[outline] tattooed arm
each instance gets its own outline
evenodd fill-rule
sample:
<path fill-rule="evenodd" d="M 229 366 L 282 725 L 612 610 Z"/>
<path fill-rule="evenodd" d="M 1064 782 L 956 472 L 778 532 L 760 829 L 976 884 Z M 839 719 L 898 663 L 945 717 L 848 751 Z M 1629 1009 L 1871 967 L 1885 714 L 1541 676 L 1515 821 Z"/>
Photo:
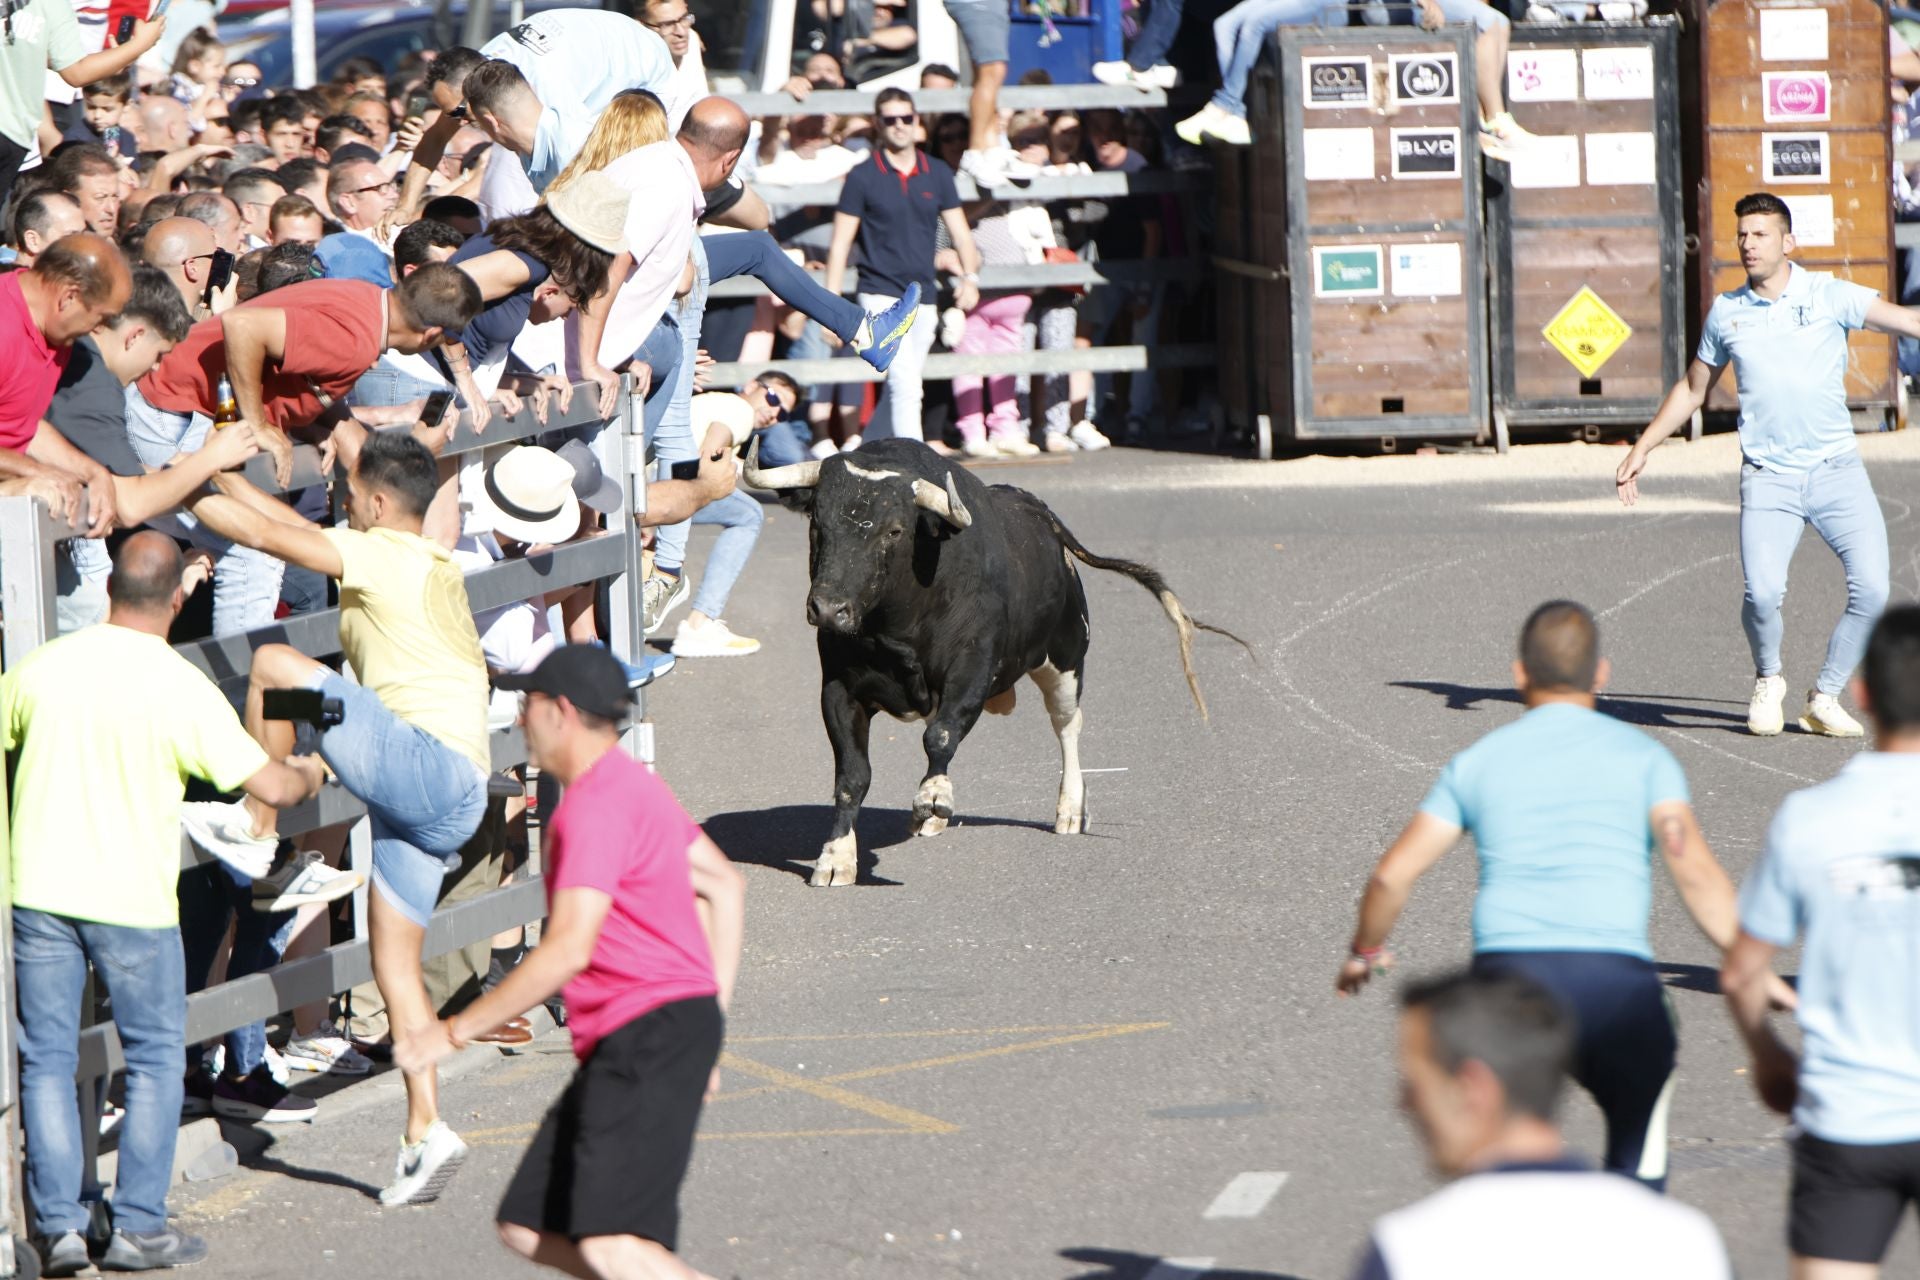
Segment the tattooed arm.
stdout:
<path fill-rule="evenodd" d="M 1697 927 L 1724 952 L 1734 944 L 1739 931 L 1735 888 L 1705 840 L 1689 804 L 1671 800 L 1651 808 L 1650 823 L 1656 842 L 1683 902 Z"/>

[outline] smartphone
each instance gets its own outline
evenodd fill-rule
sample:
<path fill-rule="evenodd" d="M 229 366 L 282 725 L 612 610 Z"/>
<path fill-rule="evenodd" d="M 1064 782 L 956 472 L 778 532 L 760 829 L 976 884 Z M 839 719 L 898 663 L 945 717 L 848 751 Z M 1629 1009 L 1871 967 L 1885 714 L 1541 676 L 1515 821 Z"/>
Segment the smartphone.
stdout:
<path fill-rule="evenodd" d="M 435 391 L 427 397 L 421 415 L 421 421 L 430 427 L 437 427 L 441 424 L 454 398 L 454 391 Z"/>
<path fill-rule="evenodd" d="M 688 481 L 698 480 L 701 463 L 701 459 L 696 458 L 691 460 L 676 461 L 670 464 L 670 479 Z"/>
<path fill-rule="evenodd" d="M 132 38 L 136 24 L 136 19 L 131 15 L 121 17 L 116 32 L 116 45 L 124 45 Z"/>
<path fill-rule="evenodd" d="M 344 705 L 342 699 L 325 697 L 317 689 L 263 689 L 262 717 L 267 720 L 306 723 L 320 729 L 341 724 L 344 718 Z"/>
<path fill-rule="evenodd" d="M 158 0 L 149 16 L 150 21 L 165 16 L 170 6 L 171 0 Z"/>
<path fill-rule="evenodd" d="M 223 249 L 216 248 L 211 257 L 207 285 L 202 301 L 211 306 L 211 299 L 215 292 L 226 288 L 232 279 L 235 257 Z"/>
<path fill-rule="evenodd" d="M 407 101 L 405 114 L 406 118 L 423 119 L 425 114 L 434 107 L 434 101 L 429 94 L 422 92 L 411 95 Z"/>

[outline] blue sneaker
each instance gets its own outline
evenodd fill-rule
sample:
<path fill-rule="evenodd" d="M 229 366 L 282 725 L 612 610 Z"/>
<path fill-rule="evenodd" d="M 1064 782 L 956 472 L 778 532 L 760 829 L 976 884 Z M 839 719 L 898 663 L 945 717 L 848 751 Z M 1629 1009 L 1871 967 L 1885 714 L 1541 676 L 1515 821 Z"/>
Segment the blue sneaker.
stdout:
<path fill-rule="evenodd" d="M 638 689 L 647 685 L 671 672 L 675 665 L 675 655 L 670 652 L 661 653 L 644 651 L 640 663 L 629 663 L 616 657 L 626 674 L 630 688 Z M 595 640 L 596 647 L 607 648 L 604 643 Z"/>
<path fill-rule="evenodd" d="M 871 342 L 857 353 L 876 370 L 886 373 L 902 341 L 914 324 L 920 303 L 921 291 L 918 281 L 909 285 L 905 296 L 881 313 L 869 316 L 867 321 L 871 334 Z"/>

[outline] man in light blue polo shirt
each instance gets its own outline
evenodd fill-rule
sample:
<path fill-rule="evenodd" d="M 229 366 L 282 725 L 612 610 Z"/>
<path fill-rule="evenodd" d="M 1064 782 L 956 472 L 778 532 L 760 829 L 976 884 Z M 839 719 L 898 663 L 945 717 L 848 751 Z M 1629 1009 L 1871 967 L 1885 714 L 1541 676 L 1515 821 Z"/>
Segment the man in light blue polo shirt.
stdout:
<path fill-rule="evenodd" d="M 1616 473 L 1621 502 L 1632 505 L 1651 451 L 1699 411 L 1727 364 L 1733 363 L 1740 392 L 1739 434 L 1742 448 L 1740 541 L 1745 583 L 1742 617 L 1756 668 L 1747 726 L 1756 735 L 1777 735 L 1784 727 L 1781 612 L 1791 558 L 1804 528 L 1810 523 L 1843 562 L 1849 603 L 1833 634 L 1799 725 L 1811 733 L 1857 738 L 1864 731 L 1838 700 L 1889 595 L 1889 554 L 1884 519 L 1855 445 L 1844 380 L 1849 332 L 1860 328 L 1920 337 L 1920 314 L 1882 300 L 1871 290 L 1789 262 L 1795 247 L 1789 208 L 1771 193 L 1753 193 L 1736 202 L 1737 239 L 1749 283 L 1714 300 L 1686 379 L 1676 385 Z"/>
<path fill-rule="evenodd" d="M 643 87 L 659 98 L 668 112 L 670 128 L 676 130 L 692 104 L 705 94 L 704 85 L 695 93 L 679 82 L 669 46 L 660 36 L 626 13 L 578 7 L 536 12 L 486 43 L 478 50 L 484 58 L 508 61 L 518 68 L 541 101 L 564 115 L 576 112 L 584 118 L 588 129 L 614 97 L 627 90 Z"/>
<path fill-rule="evenodd" d="M 1671 1103 L 1677 1036 L 1648 940 L 1653 850 L 1656 842 L 1688 912 L 1704 934 L 1724 950 L 1738 934 L 1734 888 L 1700 833 L 1681 768 L 1670 752 L 1646 734 L 1595 709 L 1596 693 L 1609 675 L 1591 613 L 1569 600 L 1537 607 L 1524 626 L 1512 672 L 1529 710 L 1455 756 L 1369 879 L 1349 953 L 1336 980 L 1342 994 L 1356 993 L 1387 961 L 1384 944 L 1416 881 L 1469 832 L 1479 857 L 1479 888 L 1472 916 L 1475 974 L 1519 974 L 1547 988 L 1564 1004 L 1578 1027 L 1571 1074 L 1594 1098 L 1607 1119 L 1605 1167 L 1663 1189 L 1667 1167 L 1666 1117 Z"/>
<path fill-rule="evenodd" d="M 1834 779 L 1788 796 L 1768 831 L 1762 858 L 1740 893 L 1741 936 L 1729 953 L 1721 982 L 1753 1060 L 1752 1080 L 1763 1104 L 1792 1118 L 1802 1133 L 1795 1142 L 1788 1238 L 1796 1277 L 1873 1276 L 1904 1213 L 1920 1196 L 1920 606 L 1904 605 L 1888 610 L 1871 632 L 1854 698 L 1875 723 L 1875 750 L 1854 756 Z M 1803 936 L 1798 1016 L 1804 1045 L 1798 1063 L 1773 1035 L 1761 987 L 1775 952 Z"/>

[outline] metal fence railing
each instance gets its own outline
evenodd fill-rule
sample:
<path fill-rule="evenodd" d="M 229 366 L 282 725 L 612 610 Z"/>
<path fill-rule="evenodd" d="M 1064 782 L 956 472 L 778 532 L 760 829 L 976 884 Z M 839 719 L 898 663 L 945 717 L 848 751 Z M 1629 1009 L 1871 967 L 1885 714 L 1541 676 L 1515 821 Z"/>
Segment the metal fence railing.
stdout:
<path fill-rule="evenodd" d="M 640 419 L 624 386 L 614 419 L 601 419 L 596 410 L 596 387 L 580 384 L 566 413 L 555 408 L 543 424 L 526 408 L 512 418 L 495 417 L 481 434 L 464 414 L 443 456 L 499 453 L 519 441 L 551 431 L 602 425 L 593 445 L 606 474 L 619 477 L 626 495 L 625 515 L 604 532 L 525 559 L 503 561 L 466 576 L 469 604 L 477 612 L 583 583 L 606 582 L 610 648 L 630 661 L 644 643 L 640 583 L 640 540 L 636 519 L 645 507 L 645 461 Z M 195 1043 L 349 989 L 372 978 L 365 909 L 371 869 L 371 836 L 364 806 L 331 780 L 317 798 L 280 814 L 280 832 L 292 836 L 350 821 L 349 862 L 364 878 L 354 900 L 354 939 L 311 957 L 209 988 L 187 998 L 187 1043 Z M 5 660 L 11 664 L 54 635 L 54 544 L 74 531 L 59 525 L 42 503 L 28 497 L 0 499 L 0 602 L 4 603 Z M 175 650 L 209 674 L 237 705 L 243 699 L 252 652 L 262 644 L 285 643 L 319 659 L 339 653 L 337 608 L 284 619 L 264 628 L 181 645 Z M 537 852 L 525 878 L 434 913 L 423 954 L 439 956 L 545 915 Z M 19 1152 L 10 913 L 0 911 L 0 966 L 4 966 L 4 1016 L 0 1018 L 0 1107 L 8 1153 Z M 125 1063 L 113 1025 L 108 1021 L 82 1031 L 77 1081 L 86 1115 L 98 1109 L 101 1083 Z M 0 1278 L 16 1274 L 11 1224 L 18 1222 L 19 1178 L 11 1158 L 0 1163 Z M 495 771 L 526 762 L 525 748 L 517 728 L 493 733 L 492 755 Z M 642 760 L 653 759 L 653 738 L 641 702 L 624 745 Z M 314 448 L 298 447 L 292 489 L 322 481 Z M 279 491 L 265 457 L 248 464 L 248 478 L 269 492 Z M 85 1124 L 89 1169 L 97 1156 L 99 1128 Z M 182 839 L 183 870 L 206 858 Z M 7 860 L 0 858 L 0 889 L 10 901 Z"/>

